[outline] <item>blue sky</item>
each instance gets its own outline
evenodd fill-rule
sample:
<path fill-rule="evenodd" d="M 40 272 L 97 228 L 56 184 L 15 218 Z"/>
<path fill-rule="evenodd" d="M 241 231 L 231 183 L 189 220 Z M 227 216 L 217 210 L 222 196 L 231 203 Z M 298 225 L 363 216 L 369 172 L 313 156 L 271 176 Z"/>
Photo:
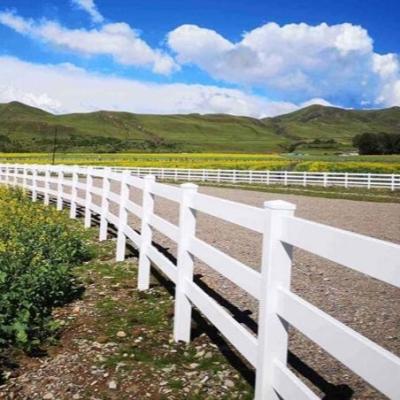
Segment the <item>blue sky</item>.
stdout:
<path fill-rule="evenodd" d="M 72 0 L 54 1 L 2 0 L 0 4 L 0 102 L 18 100 L 58 113 L 107 109 L 152 113 L 222 112 L 260 117 L 288 112 L 313 103 L 353 108 L 378 108 L 400 105 L 400 4 L 395 1 L 312 1 L 308 0 L 258 1 L 176 1 Z"/>

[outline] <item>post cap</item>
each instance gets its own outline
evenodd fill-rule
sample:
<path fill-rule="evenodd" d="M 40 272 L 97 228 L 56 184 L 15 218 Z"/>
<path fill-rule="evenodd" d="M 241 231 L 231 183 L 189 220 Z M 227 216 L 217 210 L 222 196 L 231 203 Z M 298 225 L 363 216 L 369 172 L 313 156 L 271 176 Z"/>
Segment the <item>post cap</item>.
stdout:
<path fill-rule="evenodd" d="M 277 210 L 281 210 L 292 211 L 296 210 L 296 205 L 293 203 L 288 202 L 281 200 L 271 200 L 273 201 L 268 201 L 264 202 L 264 208 L 266 209 Z"/>

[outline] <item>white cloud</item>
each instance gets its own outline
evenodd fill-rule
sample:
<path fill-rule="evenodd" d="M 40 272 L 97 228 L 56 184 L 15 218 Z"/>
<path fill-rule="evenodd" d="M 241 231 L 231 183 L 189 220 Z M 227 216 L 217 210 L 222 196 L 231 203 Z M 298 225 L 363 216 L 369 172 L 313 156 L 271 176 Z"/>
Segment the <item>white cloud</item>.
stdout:
<path fill-rule="evenodd" d="M 57 113 L 61 108 L 62 106 L 60 102 L 56 100 L 51 98 L 45 93 L 40 93 L 36 95 L 35 93 L 27 92 L 17 87 L 12 86 L 12 85 L 4 83 L 0 85 L 0 102 L 5 103 L 12 101 L 17 101 L 36 107 L 40 108 L 53 113 Z"/>
<path fill-rule="evenodd" d="M 375 54 L 373 56 L 373 70 L 378 75 L 382 86 L 378 96 L 375 102 L 375 104 L 386 106 L 400 106 L 400 58 L 395 54 L 390 53 L 385 55 Z"/>
<path fill-rule="evenodd" d="M 0 12 L 0 23 L 13 29 L 20 33 L 73 52 L 89 56 L 100 55 L 109 55 L 117 62 L 123 65 L 145 67 L 151 67 L 153 72 L 161 74 L 168 74 L 177 69 L 178 67 L 171 56 L 158 49 L 152 49 L 145 41 L 141 39 L 138 32 L 125 23 L 113 23 L 105 24 L 97 29 L 69 29 L 62 26 L 57 22 L 45 20 L 35 21 L 22 18 L 11 11 Z"/>
<path fill-rule="evenodd" d="M 16 58 L 2 56 L 0 60 L 0 102 L 8 102 L 12 100 L 17 100 L 56 113 L 79 112 L 86 112 L 102 109 L 140 113 L 157 113 L 161 114 L 182 113 L 225 113 L 258 117 L 272 116 L 296 110 L 298 105 L 287 102 L 275 102 L 234 89 L 223 88 L 215 86 L 180 84 L 156 84 L 91 73 L 85 70 L 70 64 L 48 65 L 34 64 L 22 61 Z"/>
<path fill-rule="evenodd" d="M 195 65 L 217 80 L 233 84 L 246 89 L 237 91 L 239 97 L 224 89 L 212 98 L 208 97 L 212 91 L 207 89 L 207 95 L 196 89 L 196 97 L 199 105 L 204 97 L 206 106 L 214 110 L 232 109 L 236 113 L 259 115 L 254 104 L 266 103 L 264 98 L 245 94 L 251 88 L 261 89 L 269 96 L 290 101 L 267 102 L 269 111 L 279 113 L 283 106 L 288 110 L 299 104 L 308 104 L 313 101 L 351 106 L 366 106 L 370 107 L 400 105 L 400 59 L 398 54 L 379 54 L 374 51 L 372 39 L 363 27 L 347 23 L 332 25 L 323 24 L 311 26 L 304 23 L 281 25 L 271 22 L 245 33 L 239 42 L 232 42 L 213 30 L 187 24 L 178 27 L 167 34 L 167 42 L 175 57 L 160 48 L 152 48 L 141 38 L 139 32 L 126 23 L 104 23 L 104 19 L 97 9 L 94 0 L 69 0 L 88 12 L 94 22 L 102 23 L 94 28 L 70 29 L 55 21 L 26 19 L 11 11 L 0 12 L 0 23 L 24 35 L 62 49 L 85 56 L 108 55 L 116 62 L 123 65 L 150 68 L 154 73 L 167 75 L 179 69 L 181 65 Z M 179 85 L 190 89 L 212 86 L 189 85 Z"/>
<path fill-rule="evenodd" d="M 204 70 L 217 79 L 227 82 L 251 86 L 262 87 L 285 98 L 292 98 L 299 102 L 312 97 L 322 97 L 344 104 L 355 101 L 389 105 L 394 98 L 382 93 L 383 89 L 389 82 L 393 83 L 400 79 L 398 55 L 392 54 L 380 55 L 373 52 L 373 42 L 366 30 L 361 27 L 346 23 L 330 26 L 325 23 L 315 26 L 311 26 L 304 23 L 280 26 L 271 22 L 244 34 L 239 42 L 233 43 L 214 31 L 194 25 L 183 25 L 170 32 L 167 37 L 168 45 L 176 54 L 177 60 L 183 64 L 193 64 Z"/>
<path fill-rule="evenodd" d="M 19 16 L 14 13 L 9 11 L 4 11 L 6 12 L 0 12 L 0 23 L 9 27 L 19 33 L 24 34 L 28 34 L 32 29 L 33 25 L 33 21 L 29 19 L 25 19 Z"/>
<path fill-rule="evenodd" d="M 98 10 L 93 0 L 71 0 L 73 4 L 77 5 L 80 8 L 88 13 L 94 23 L 102 23 L 104 20 L 104 18 Z"/>
<path fill-rule="evenodd" d="M 400 71 L 400 62 L 399 57 L 395 54 L 391 53 L 383 55 L 378 54 L 374 53 L 372 61 L 373 61 L 373 71 L 380 75 L 381 77 L 386 78 L 395 77 L 399 75 Z"/>
<path fill-rule="evenodd" d="M 321 105 L 325 106 L 338 107 L 322 98 L 315 98 L 311 99 L 301 103 L 300 105 L 303 109 L 303 107 L 307 107 L 313 105 Z"/>

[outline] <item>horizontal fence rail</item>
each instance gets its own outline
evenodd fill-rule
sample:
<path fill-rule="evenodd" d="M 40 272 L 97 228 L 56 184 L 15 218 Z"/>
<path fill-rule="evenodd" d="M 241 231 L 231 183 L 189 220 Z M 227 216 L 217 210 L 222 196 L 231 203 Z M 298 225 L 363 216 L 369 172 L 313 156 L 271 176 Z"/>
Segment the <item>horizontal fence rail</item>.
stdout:
<path fill-rule="evenodd" d="M 150 266 L 156 267 L 175 284 L 174 340 L 190 342 L 192 307 L 197 308 L 256 370 L 255 399 L 318 399 L 317 395 L 289 369 L 287 363 L 288 341 L 288 325 L 298 330 L 390 399 L 400 399 L 400 358 L 381 347 L 292 292 L 290 286 L 293 248 L 299 248 L 400 288 L 400 245 L 369 237 L 295 217 L 295 205 L 282 201 L 269 201 L 259 208 L 199 193 L 194 183 L 184 183 L 179 187 L 156 182 L 154 175 L 165 174 L 160 178 L 169 179 L 165 170 L 133 170 L 104 168 L 2 164 L 0 168 L 0 183 L 12 187 L 20 187 L 31 194 L 33 202 L 42 197 L 45 204 L 53 200 L 60 211 L 68 201 L 70 218 L 77 218 L 78 206 L 83 208 L 85 226 L 90 227 L 92 214 L 100 215 L 100 240 L 106 240 L 109 224 L 117 228 L 116 259 L 120 261 L 125 259 L 126 240 L 130 240 L 139 251 L 138 290 L 148 290 L 150 281 Z M 200 239 L 196 235 L 197 211 L 263 234 L 261 269 L 260 273 Z M 257 336 L 234 319 L 231 314 L 193 281 L 194 256 L 247 292 L 259 302 Z M 179 205 L 179 221 L 177 226 L 154 213 L 155 197 L 165 198 Z M 177 263 L 172 262 L 153 245 L 153 230 L 158 231 L 177 244 Z M 139 205 L 133 201 L 130 194 L 132 188 L 142 191 L 142 200 Z M 129 226 L 129 214 L 139 218 L 141 226 Z M 113 214 L 110 203 L 118 204 L 118 212 Z M 113 192 L 112 182 L 117 182 L 118 192 Z M 100 199 L 95 205 L 94 195 Z M 169 170 L 173 175 L 178 170 Z M 183 179 L 178 173 L 177 180 Z"/>
<path fill-rule="evenodd" d="M 133 175 L 141 177 L 151 174 L 160 180 L 179 181 L 191 181 L 240 184 L 282 185 L 287 186 L 292 185 L 303 186 L 342 187 L 347 188 L 356 187 L 369 189 L 374 188 L 385 188 L 393 191 L 400 189 L 400 174 L 357 173 L 340 172 L 276 171 L 247 170 L 201 169 L 163 168 L 127 167 L 113 167 L 113 171 L 120 172 L 127 170 Z"/>

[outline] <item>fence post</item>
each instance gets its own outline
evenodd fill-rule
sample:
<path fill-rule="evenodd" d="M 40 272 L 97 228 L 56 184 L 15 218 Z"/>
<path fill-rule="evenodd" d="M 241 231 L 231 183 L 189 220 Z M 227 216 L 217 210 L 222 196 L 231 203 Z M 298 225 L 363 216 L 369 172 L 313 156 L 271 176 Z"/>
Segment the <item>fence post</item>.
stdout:
<path fill-rule="evenodd" d="M 370 189 L 371 187 L 371 173 L 368 173 L 368 175 L 367 180 L 368 178 L 367 184 L 367 188 Z"/>
<path fill-rule="evenodd" d="M 192 307 L 190 302 L 185 293 L 185 282 L 193 280 L 193 258 L 188 249 L 189 239 L 195 235 L 196 223 L 196 211 L 191 208 L 192 199 L 198 190 L 198 186 L 190 183 L 181 184 L 182 196 L 180 204 L 179 223 L 179 236 L 178 245 L 177 268 L 177 279 L 175 293 L 174 341 L 179 341 L 190 342 L 191 330 L 191 321 Z"/>
<path fill-rule="evenodd" d="M 262 285 L 261 296 L 259 306 L 259 317 L 257 373 L 256 378 L 255 400 L 276 400 L 280 399 L 273 388 L 273 380 L 274 362 L 278 361 L 285 365 L 287 361 L 288 339 L 288 328 L 286 323 L 280 319 L 276 313 L 278 289 L 283 288 L 289 289 L 290 285 L 292 258 L 292 247 L 280 241 L 281 234 L 284 222 L 282 217 L 293 216 L 296 205 L 283 201 L 278 200 L 264 202 L 265 214 L 265 228 L 263 238 L 261 275 Z"/>
<path fill-rule="evenodd" d="M 142 210 L 141 233 L 141 242 L 139 254 L 138 284 L 138 290 L 148 290 L 150 283 L 150 272 L 151 262 L 147 254 L 152 242 L 152 229 L 149 223 L 149 216 L 153 213 L 154 207 L 154 196 L 151 192 L 151 189 L 155 181 L 155 177 L 151 175 L 144 176 L 144 182 L 142 202 Z"/>
<path fill-rule="evenodd" d="M 288 183 L 287 176 L 287 171 L 284 171 L 284 184 L 286 187 Z"/>
<path fill-rule="evenodd" d="M 344 184 L 345 188 L 348 188 L 348 174 L 346 171 L 345 176 L 345 180 Z"/>
<path fill-rule="evenodd" d="M 10 179 L 9 170 L 9 166 L 6 166 L 5 169 L 5 180 L 6 180 L 5 182 L 7 187 L 9 187 Z"/>
<path fill-rule="evenodd" d="M 324 172 L 323 175 L 323 186 L 326 187 L 327 187 L 328 180 L 328 176 L 327 172 Z"/>
<path fill-rule="evenodd" d="M 26 166 L 24 166 L 23 169 L 23 178 L 22 183 L 23 191 L 26 192 L 27 186 L 27 180 L 28 170 Z"/>
<path fill-rule="evenodd" d="M 117 240 L 116 261 L 125 261 L 126 243 L 125 227 L 127 226 L 128 220 L 127 204 L 129 199 L 129 194 L 130 190 L 128 182 L 130 175 L 129 171 L 124 171 L 122 174 L 120 193 L 119 211 Z"/>
<path fill-rule="evenodd" d="M 6 169 L 7 182 L 7 186 L 10 187 L 11 185 L 11 170 L 10 166 L 7 166 Z"/>
<path fill-rule="evenodd" d="M 9 180 L 9 186 L 12 187 L 13 187 L 14 184 L 13 183 L 14 179 L 13 174 L 15 170 L 15 165 L 14 167 L 10 166 L 8 170 Z"/>
<path fill-rule="evenodd" d="M 45 206 L 46 205 L 49 205 L 49 188 L 50 170 L 50 166 L 48 165 L 46 165 L 45 170 L 44 189 L 44 197 L 43 197 Z"/>
<path fill-rule="evenodd" d="M 63 189 L 64 171 L 61 169 L 64 167 L 58 167 L 58 172 L 57 191 L 57 210 L 59 210 L 59 211 L 63 209 Z"/>
<path fill-rule="evenodd" d="M 103 241 L 107 239 L 108 229 L 108 224 L 109 202 L 109 196 L 111 184 L 110 179 L 111 172 L 111 168 L 108 167 L 104 169 L 102 192 L 101 212 L 100 219 L 99 241 Z"/>
<path fill-rule="evenodd" d="M 70 218 L 75 219 L 77 215 L 77 193 L 78 173 L 79 168 L 78 166 L 74 166 L 72 170 L 72 180 L 71 193 L 70 214 Z"/>
<path fill-rule="evenodd" d="M 392 174 L 391 179 L 391 190 L 394 191 L 395 189 L 395 174 Z"/>
<path fill-rule="evenodd" d="M 92 174 L 92 167 L 88 167 L 86 171 L 86 183 L 85 204 L 85 213 L 84 224 L 85 228 L 90 228 L 91 226 L 91 214 L 92 196 L 93 178 L 91 174 Z"/>
<path fill-rule="evenodd" d="M 17 178 L 18 164 L 15 164 L 14 166 L 13 173 L 14 171 L 13 182 L 13 186 L 16 187 L 17 183 Z"/>
<path fill-rule="evenodd" d="M 37 200 L 37 169 L 35 166 L 32 170 L 32 175 L 31 190 L 32 202 L 36 202 Z"/>
<path fill-rule="evenodd" d="M 270 183 L 270 171 L 268 170 L 265 172 L 267 173 L 266 178 L 266 184 L 269 185 Z"/>
<path fill-rule="evenodd" d="M 307 171 L 304 171 L 303 174 L 303 186 L 306 187 L 307 185 Z"/>

